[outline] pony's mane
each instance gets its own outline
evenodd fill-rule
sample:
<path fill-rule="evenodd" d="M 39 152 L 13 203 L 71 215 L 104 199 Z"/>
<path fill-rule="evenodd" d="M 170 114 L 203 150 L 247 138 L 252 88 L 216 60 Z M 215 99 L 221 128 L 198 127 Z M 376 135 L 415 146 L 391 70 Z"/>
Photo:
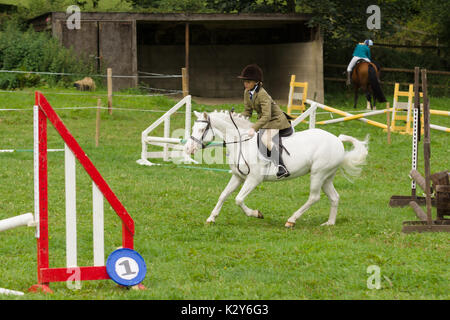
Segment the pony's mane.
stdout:
<path fill-rule="evenodd" d="M 248 117 L 245 117 L 238 113 L 234 112 L 232 113 L 233 119 L 238 127 L 243 128 L 249 128 L 252 124 Z M 211 111 L 210 116 L 216 116 L 227 122 L 231 122 L 230 116 L 229 115 L 229 111 L 225 110 L 222 110 L 218 111 L 216 110 L 212 112 Z"/>

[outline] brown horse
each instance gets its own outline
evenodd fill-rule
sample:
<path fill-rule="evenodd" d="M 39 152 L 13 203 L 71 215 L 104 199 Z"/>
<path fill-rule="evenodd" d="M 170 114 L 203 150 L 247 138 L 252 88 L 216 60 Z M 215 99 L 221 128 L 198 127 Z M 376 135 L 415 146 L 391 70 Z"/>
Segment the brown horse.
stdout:
<path fill-rule="evenodd" d="M 352 71 L 352 81 L 354 89 L 355 94 L 354 103 L 354 108 L 356 108 L 358 97 L 358 90 L 361 88 L 365 94 L 368 102 L 370 105 L 370 109 L 376 109 L 376 100 L 380 102 L 386 102 L 386 99 L 382 91 L 379 80 L 379 66 L 372 62 L 368 62 L 364 60 L 358 61 Z M 373 105 L 372 102 L 372 95 L 373 97 Z"/>

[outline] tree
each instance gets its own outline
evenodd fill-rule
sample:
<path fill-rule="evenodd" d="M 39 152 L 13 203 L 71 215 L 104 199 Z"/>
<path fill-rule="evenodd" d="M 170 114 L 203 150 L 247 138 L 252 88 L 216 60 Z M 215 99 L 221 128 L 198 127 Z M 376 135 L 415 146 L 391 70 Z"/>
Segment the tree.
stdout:
<path fill-rule="evenodd" d="M 128 2 L 134 7 L 132 8 L 145 8 L 143 9 L 153 8 L 157 7 L 161 1 L 159 0 L 125 0 Z"/>
<path fill-rule="evenodd" d="M 303 0 L 298 0 L 302 11 L 311 13 L 313 17 L 309 22 L 310 25 L 319 25 L 326 40 L 330 40 L 337 39 L 350 41 L 354 42 L 363 40 L 370 37 L 373 38 L 387 36 L 396 32 L 395 26 L 407 20 L 410 16 L 413 9 L 411 1 L 399 0 L 384 1 L 382 0 L 363 0 L 359 1 L 347 0 L 319 0 L 315 1 Z M 378 5 L 381 10 L 381 29 L 368 30 L 366 22 L 370 15 L 365 12 L 370 5 Z"/>
<path fill-rule="evenodd" d="M 206 0 L 206 7 L 220 12 L 229 13 L 234 13 L 232 12 L 241 13 L 263 12 L 268 13 L 291 13 L 295 12 L 296 6 L 296 0 L 264 0 L 260 1 L 254 0 Z"/>

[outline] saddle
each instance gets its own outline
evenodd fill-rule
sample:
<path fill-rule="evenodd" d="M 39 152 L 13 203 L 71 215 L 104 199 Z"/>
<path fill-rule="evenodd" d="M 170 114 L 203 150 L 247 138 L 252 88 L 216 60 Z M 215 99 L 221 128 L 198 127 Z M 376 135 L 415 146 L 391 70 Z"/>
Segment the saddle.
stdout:
<path fill-rule="evenodd" d="M 288 128 L 280 130 L 279 129 L 278 138 L 278 146 L 274 146 L 277 148 L 279 146 L 280 157 L 283 150 L 283 148 L 290 157 L 290 152 L 286 149 L 282 143 L 283 139 L 282 138 L 291 136 L 294 132 L 293 128 L 292 127 L 288 127 Z M 266 160 L 270 160 L 271 154 L 271 150 L 270 150 L 266 147 L 264 143 L 261 142 L 261 133 L 259 130 L 257 133 L 257 145 L 260 155 Z"/>
<path fill-rule="evenodd" d="M 354 69 L 358 66 L 357 65 L 363 62 L 367 62 L 367 61 L 363 59 L 359 59 L 359 61 L 358 59 L 352 69 L 350 74 L 353 74 Z"/>

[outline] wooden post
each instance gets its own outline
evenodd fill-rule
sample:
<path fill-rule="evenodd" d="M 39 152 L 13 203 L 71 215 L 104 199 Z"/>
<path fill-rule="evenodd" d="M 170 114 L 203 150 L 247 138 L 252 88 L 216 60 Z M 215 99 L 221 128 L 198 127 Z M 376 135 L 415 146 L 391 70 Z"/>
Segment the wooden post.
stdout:
<path fill-rule="evenodd" d="M 185 69 L 186 69 L 185 73 L 186 91 L 189 92 L 189 23 L 186 23 L 185 28 Z"/>
<path fill-rule="evenodd" d="M 136 20 L 133 20 L 132 23 L 132 49 L 132 73 L 134 77 L 132 81 L 133 81 L 133 85 L 134 87 L 138 87 L 138 83 L 139 77 L 138 79 L 137 54 L 137 33 Z"/>
<path fill-rule="evenodd" d="M 97 104 L 96 121 L 96 127 L 95 140 L 95 144 L 97 148 L 99 144 L 100 124 L 100 117 L 101 103 L 101 99 L 98 99 Z"/>
<path fill-rule="evenodd" d="M 390 113 L 390 109 L 389 111 L 390 106 L 389 102 L 387 102 L 386 106 L 387 112 L 386 110 L 387 122 L 387 143 L 390 144 L 391 144 L 391 124 Z"/>
<path fill-rule="evenodd" d="M 108 94 L 107 92 L 108 98 L 108 110 L 109 114 L 112 114 L 112 91 L 113 93 L 112 84 L 112 68 L 107 68 L 107 88 Z"/>
<path fill-rule="evenodd" d="M 431 200 L 430 181 L 431 177 L 430 168 L 430 137 L 429 106 L 429 101 L 427 95 L 427 78 L 426 69 L 421 69 L 422 82 L 423 102 L 424 126 L 424 139 L 423 143 L 424 147 L 424 156 L 425 178 L 426 195 L 427 219 L 427 224 L 432 225 Z"/>
<path fill-rule="evenodd" d="M 187 73 L 186 68 L 182 68 L 182 85 L 183 97 L 186 97 L 189 93 L 187 83 Z"/>

